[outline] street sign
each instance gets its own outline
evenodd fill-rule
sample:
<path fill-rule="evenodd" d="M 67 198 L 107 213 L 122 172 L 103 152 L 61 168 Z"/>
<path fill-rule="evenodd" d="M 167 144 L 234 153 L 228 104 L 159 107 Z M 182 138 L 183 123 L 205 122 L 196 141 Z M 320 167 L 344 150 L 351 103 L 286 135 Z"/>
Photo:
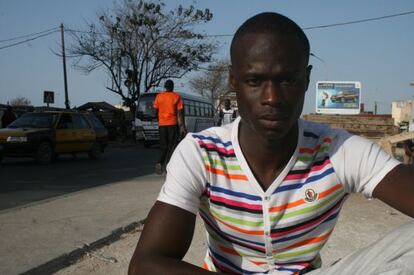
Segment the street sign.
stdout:
<path fill-rule="evenodd" d="M 325 114 L 360 114 L 361 94 L 361 82 L 355 81 L 318 81 L 316 84 L 316 113 Z"/>
<path fill-rule="evenodd" d="M 43 102 L 49 104 L 53 104 L 54 102 L 54 92 L 52 91 L 44 91 L 43 100 Z"/>

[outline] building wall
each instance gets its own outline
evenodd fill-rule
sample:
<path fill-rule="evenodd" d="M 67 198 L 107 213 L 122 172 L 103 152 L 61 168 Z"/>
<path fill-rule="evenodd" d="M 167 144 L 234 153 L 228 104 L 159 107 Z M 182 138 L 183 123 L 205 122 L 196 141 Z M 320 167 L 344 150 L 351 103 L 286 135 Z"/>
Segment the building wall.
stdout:
<path fill-rule="evenodd" d="M 404 101 L 400 101 L 392 102 L 392 116 L 394 119 L 394 123 L 397 127 L 401 122 L 411 122 L 414 117 L 414 101 L 412 100 L 408 100 Z"/>

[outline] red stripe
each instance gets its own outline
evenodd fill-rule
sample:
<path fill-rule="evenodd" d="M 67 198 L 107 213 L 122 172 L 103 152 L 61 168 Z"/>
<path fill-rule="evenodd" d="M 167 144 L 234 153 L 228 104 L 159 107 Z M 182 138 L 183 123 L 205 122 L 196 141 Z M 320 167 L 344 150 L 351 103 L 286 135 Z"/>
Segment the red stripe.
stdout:
<path fill-rule="evenodd" d="M 319 224 L 322 221 L 328 216 L 338 209 L 341 205 L 341 203 L 337 203 L 339 204 L 334 208 L 332 209 L 316 220 L 310 223 L 297 227 L 291 229 L 291 230 L 280 232 L 273 233 L 272 232 L 271 237 L 275 237 L 275 238 L 284 236 L 285 235 L 306 229 L 311 227 L 315 225 L 315 224 Z M 343 201 L 343 197 L 341 200 Z"/>
<path fill-rule="evenodd" d="M 234 151 L 234 149 L 227 149 L 220 147 L 213 143 L 205 143 L 199 139 L 198 144 L 203 146 L 208 149 L 214 149 L 219 152 L 226 154 L 235 154 Z"/>
<path fill-rule="evenodd" d="M 258 210 L 262 210 L 262 206 L 260 205 L 251 204 L 237 201 L 228 199 L 221 197 L 213 195 L 210 195 L 210 200 L 218 202 L 222 202 L 227 204 L 229 205 L 241 207 L 249 209 Z"/>
<path fill-rule="evenodd" d="M 310 173 L 318 171 L 320 171 L 325 168 L 329 163 L 330 165 L 330 159 L 326 159 L 322 164 L 313 166 L 309 172 L 300 174 L 291 174 L 286 176 L 284 180 L 297 180 L 301 179 L 306 178 L 308 177 Z"/>

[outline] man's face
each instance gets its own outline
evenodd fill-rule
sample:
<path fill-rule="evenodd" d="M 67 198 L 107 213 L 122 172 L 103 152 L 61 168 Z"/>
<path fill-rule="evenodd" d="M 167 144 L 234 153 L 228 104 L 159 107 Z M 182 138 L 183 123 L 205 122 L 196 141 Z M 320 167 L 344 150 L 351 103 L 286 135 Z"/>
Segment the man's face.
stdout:
<path fill-rule="evenodd" d="M 252 134 L 263 137 L 268 140 L 274 140 L 284 138 L 296 124 L 302 110 L 305 93 L 308 87 L 311 66 L 307 66 L 308 57 L 299 41 L 294 37 L 275 34 L 260 33 L 258 34 L 247 34 L 240 38 L 234 53 L 234 62 L 230 68 L 229 79 L 231 87 L 236 91 L 239 112 L 242 119 L 242 126 Z"/>

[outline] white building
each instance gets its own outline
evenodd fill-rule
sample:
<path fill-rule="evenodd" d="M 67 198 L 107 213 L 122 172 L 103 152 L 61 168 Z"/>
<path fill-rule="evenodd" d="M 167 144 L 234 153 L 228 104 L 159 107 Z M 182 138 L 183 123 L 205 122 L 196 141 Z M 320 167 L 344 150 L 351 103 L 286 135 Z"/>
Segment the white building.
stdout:
<path fill-rule="evenodd" d="M 394 125 L 399 126 L 405 123 L 410 124 L 410 131 L 414 131 L 414 100 L 407 100 L 403 101 L 400 101 L 392 102 L 392 116 L 394 120 Z"/>

